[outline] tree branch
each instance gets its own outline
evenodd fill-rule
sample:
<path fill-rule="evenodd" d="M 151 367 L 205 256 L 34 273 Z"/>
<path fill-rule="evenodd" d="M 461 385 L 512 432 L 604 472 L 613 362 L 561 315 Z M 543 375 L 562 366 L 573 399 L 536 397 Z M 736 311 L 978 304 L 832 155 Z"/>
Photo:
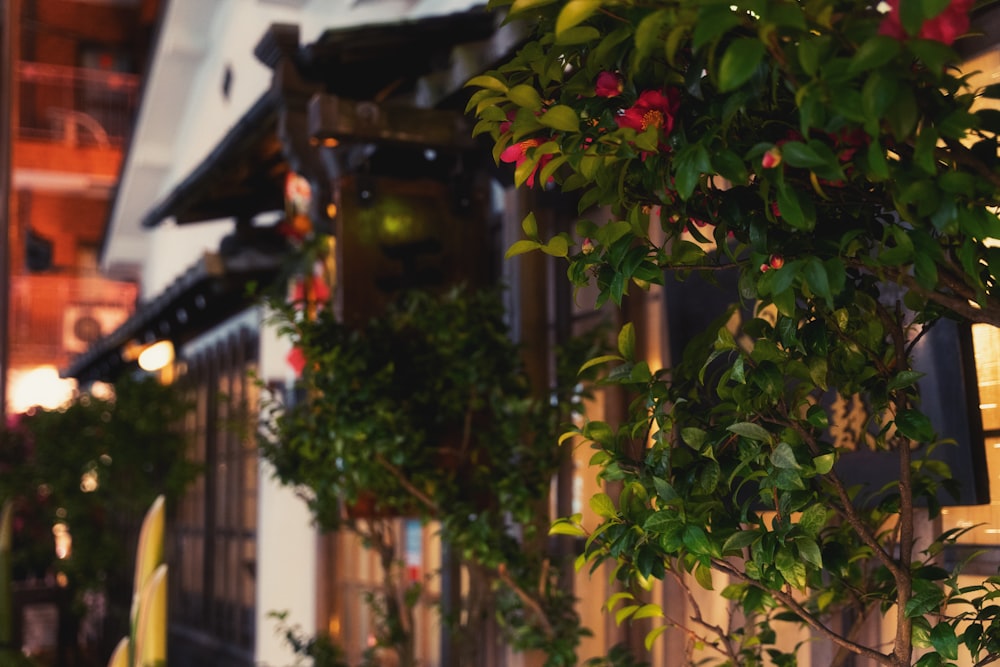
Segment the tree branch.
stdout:
<path fill-rule="evenodd" d="M 851 641 L 828 627 L 812 614 L 790 594 L 777 588 L 772 589 L 751 578 L 724 560 L 712 558 L 713 567 L 744 583 L 748 584 L 765 591 L 795 613 L 803 622 L 835 644 L 853 653 L 870 658 L 880 664 L 887 665 L 893 665 L 892 657 L 888 656 L 868 647 Z"/>

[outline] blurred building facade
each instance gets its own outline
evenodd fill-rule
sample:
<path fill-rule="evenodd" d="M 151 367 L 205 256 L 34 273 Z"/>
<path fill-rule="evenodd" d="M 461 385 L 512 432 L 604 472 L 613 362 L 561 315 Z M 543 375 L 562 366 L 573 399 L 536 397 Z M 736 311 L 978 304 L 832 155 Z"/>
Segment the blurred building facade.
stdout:
<path fill-rule="evenodd" d="M 36 403 L 57 405 L 73 386 L 59 383 L 57 371 L 92 343 L 122 323 L 134 309 L 135 284 L 103 278 L 97 271 L 97 259 L 115 183 L 139 98 L 140 80 L 157 11 L 156 1 L 91 2 L 70 0 L 11 0 L 5 4 L 5 18 L 10 24 L 9 64 L 10 194 L 7 204 L 10 257 L 8 374 L 8 412 L 19 412 Z"/>
<path fill-rule="evenodd" d="M 265 322 L 265 314 L 245 296 L 246 283 L 274 279 L 281 265 L 273 230 L 284 214 L 286 177 L 296 173 L 311 182 L 313 223 L 336 230 L 341 238 L 363 192 L 407 194 L 407 183 L 441 170 L 442 202 L 476 211 L 450 266 L 468 263 L 511 286 L 510 317 L 537 374 L 548 373 L 552 344 L 597 319 L 585 294 L 575 301 L 556 261 L 531 255 L 504 262 L 503 252 L 520 234 L 520 222 L 530 208 L 550 233 L 571 229 L 576 205 L 551 193 L 514 191 L 508 174 L 495 172 L 489 152 L 471 141 L 471 125 L 463 123 L 464 82 L 515 49 L 522 35 L 467 0 L 364 0 L 354 3 L 326 0 L 171 0 L 163 9 L 133 132 L 97 258 L 102 277 L 137 284 L 139 308 L 70 362 L 66 373 L 87 383 L 133 369 L 126 348 L 169 338 L 177 353 L 164 378 L 186 385 L 198 406 L 186 426 L 205 471 L 179 510 L 171 538 L 171 664 L 195 666 L 293 665 L 291 649 L 276 632 L 272 612 L 288 611 L 287 620 L 307 631 L 328 630 L 356 663 L 370 639 L 372 619 L 362 596 L 375 585 L 377 567 L 349 535 L 318 535 L 301 498 L 277 484 L 257 456 L 253 430 L 259 396 L 250 372 L 280 392 L 294 381 L 287 345 Z M 634 296 L 627 307 L 651 367 L 667 365 L 693 316 L 704 317 L 705 296 L 671 292 L 669 287 Z M 643 626 L 619 628 L 600 605 L 611 593 L 606 576 L 579 574 L 575 581 L 582 620 L 594 633 L 581 644 L 581 662 L 624 640 L 642 652 Z M 358 316 L 380 298 L 378 284 L 399 279 L 393 258 L 341 251 L 339 306 L 345 317 Z M 586 500 L 597 490 L 585 450 L 577 453 L 553 487 L 553 513 L 587 512 Z M 981 488 L 975 508 L 951 508 L 945 520 L 957 526 L 985 512 L 988 524 L 969 538 L 976 545 L 998 546 L 998 464 L 993 438 L 988 448 L 993 499 Z M 441 559 L 432 531 L 399 521 L 400 536 L 412 549 L 415 567 L 435 571 Z M 423 617 L 418 653 L 426 665 L 442 664 L 440 629 L 431 612 Z M 647 659 L 657 667 L 683 665 L 685 637 L 668 632 Z M 688 614 L 690 601 L 665 585 L 652 593 L 676 616 Z M 590 416 L 613 422 L 624 408 L 612 395 L 598 395 Z M 532 664 L 497 644 L 489 665 Z M 698 601 L 705 616 L 726 614 L 723 601 L 708 594 Z M 817 645 L 808 664 L 829 664 L 830 655 Z M 983 369 L 999 354 L 986 348 L 976 353 Z M 972 385 L 962 381 L 963 400 L 976 401 Z M 979 427 L 964 430 L 966 439 L 984 439 Z M 981 373 L 982 392 L 996 384 Z M 789 647 L 801 638 L 788 634 Z"/>

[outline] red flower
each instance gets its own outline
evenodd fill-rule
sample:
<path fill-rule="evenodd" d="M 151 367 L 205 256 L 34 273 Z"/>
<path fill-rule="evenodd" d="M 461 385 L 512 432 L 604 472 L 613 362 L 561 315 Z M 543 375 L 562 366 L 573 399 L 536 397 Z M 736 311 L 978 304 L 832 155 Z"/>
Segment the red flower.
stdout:
<path fill-rule="evenodd" d="M 297 377 L 301 377 L 303 371 L 305 367 L 306 363 L 305 355 L 301 347 L 295 346 L 288 354 L 286 357 L 287 362 L 295 372 Z"/>
<path fill-rule="evenodd" d="M 939 14 L 925 21 L 918 32 L 917 37 L 940 42 L 946 45 L 950 45 L 960 36 L 968 31 L 970 22 L 969 13 L 972 8 L 973 0 L 951 0 L 950 4 Z M 899 4 L 902 0 L 885 0 L 891 9 L 884 17 L 879 27 L 879 34 L 885 35 L 902 40 L 908 36 L 901 22 Z M 905 0 L 911 3 L 918 0 Z"/>
<path fill-rule="evenodd" d="M 659 128 L 664 136 L 668 136 L 673 129 L 675 116 L 679 106 L 679 97 L 676 91 L 672 89 L 663 91 L 655 90 L 649 90 L 642 92 L 634 105 L 628 109 L 624 110 L 616 119 L 619 127 L 628 127 L 640 132 L 644 131 L 651 127 Z"/>
<path fill-rule="evenodd" d="M 300 278 L 292 285 L 290 299 L 293 303 L 300 304 L 307 302 L 319 304 L 325 304 L 330 300 L 331 296 L 330 288 L 320 276 L 316 275 Z"/>
<path fill-rule="evenodd" d="M 595 95 L 602 97 L 611 98 L 619 96 L 623 89 L 623 81 L 619 74 L 608 71 L 603 71 L 598 75 L 595 85 Z"/>
<path fill-rule="evenodd" d="M 622 111 L 615 119 L 619 127 L 633 129 L 640 133 L 652 127 L 659 129 L 659 147 L 662 151 L 666 146 L 664 140 L 671 132 L 674 126 L 675 116 L 679 106 L 679 96 L 676 90 L 672 89 L 662 90 L 648 90 L 641 93 L 635 104 L 631 107 Z M 651 153 L 643 150 L 641 156 L 644 161 Z"/>
<path fill-rule="evenodd" d="M 501 161 L 509 163 L 514 163 L 515 167 L 519 167 L 528 157 L 527 153 L 531 149 L 541 145 L 541 140 L 537 139 L 528 139 L 517 143 L 513 144 L 505 149 L 500 156 Z M 552 154 L 546 154 L 541 156 L 526 181 L 527 187 L 533 187 L 536 172 L 547 164 L 552 158 Z"/>

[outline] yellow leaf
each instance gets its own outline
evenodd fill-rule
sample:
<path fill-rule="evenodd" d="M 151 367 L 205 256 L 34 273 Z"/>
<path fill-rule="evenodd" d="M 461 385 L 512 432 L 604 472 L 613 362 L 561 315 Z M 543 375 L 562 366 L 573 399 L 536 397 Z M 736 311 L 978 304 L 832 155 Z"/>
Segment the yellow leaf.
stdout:
<path fill-rule="evenodd" d="M 153 667 L 166 664 L 167 606 L 167 564 L 160 564 L 149 578 L 142 590 L 135 628 L 134 647 L 134 667 Z"/>
<path fill-rule="evenodd" d="M 108 667 L 129 667 L 128 662 L 130 643 L 129 639 L 127 637 L 123 637 L 119 642 L 111 655 L 108 663 Z"/>
<path fill-rule="evenodd" d="M 594 14 L 601 6 L 601 0 L 569 0 L 560 11 L 559 15 L 556 22 L 556 35 L 557 39 L 565 31 L 578 25 Z"/>

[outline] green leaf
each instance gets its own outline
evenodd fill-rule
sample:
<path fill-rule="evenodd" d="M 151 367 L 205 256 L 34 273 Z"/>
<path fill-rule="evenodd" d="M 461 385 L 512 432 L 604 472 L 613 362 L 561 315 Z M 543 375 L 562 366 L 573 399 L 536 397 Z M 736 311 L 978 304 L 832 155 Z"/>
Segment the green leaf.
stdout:
<path fill-rule="evenodd" d="M 562 235 L 551 238 L 545 245 L 540 248 L 545 254 L 555 257 L 564 258 L 568 256 L 568 241 L 566 237 Z"/>
<path fill-rule="evenodd" d="M 624 359 L 629 360 L 634 360 L 636 339 L 634 324 L 630 323 L 626 323 L 619 332 L 617 344 L 619 351 Z"/>
<path fill-rule="evenodd" d="M 578 372 L 580 374 L 592 367 L 612 361 L 625 361 L 620 355 L 601 355 L 601 356 L 593 358 L 582 364 Z"/>
<path fill-rule="evenodd" d="M 685 200 L 689 199 L 700 180 L 702 175 L 711 172 L 712 168 L 710 154 L 702 143 L 696 143 L 687 146 L 678 152 L 674 160 L 675 176 L 675 186 L 679 195 Z"/>
<path fill-rule="evenodd" d="M 806 419 L 813 427 L 824 429 L 829 426 L 829 417 L 825 408 L 821 405 L 813 405 L 807 410 Z"/>
<path fill-rule="evenodd" d="M 780 442 L 774 449 L 770 456 L 770 460 L 771 464 L 778 468 L 791 469 L 797 469 L 801 467 L 796 460 L 794 453 L 790 445 L 785 442 Z"/>
<path fill-rule="evenodd" d="M 915 385 L 919 379 L 923 377 L 925 373 L 913 370 L 902 371 L 891 378 L 887 386 L 890 391 L 901 389 Z"/>
<path fill-rule="evenodd" d="M 536 240 L 538 239 L 538 224 L 533 212 L 527 215 L 522 221 L 521 225 L 524 233 L 529 239 Z"/>
<path fill-rule="evenodd" d="M 678 514 L 673 510 L 666 510 L 653 513 L 643 522 L 642 527 L 644 531 L 655 533 L 664 533 L 676 527 L 680 520 Z"/>
<path fill-rule="evenodd" d="M 502 93 L 506 93 L 509 89 L 506 83 L 495 77 L 487 75 L 480 75 L 472 78 L 464 84 L 467 87 L 478 87 Z"/>
<path fill-rule="evenodd" d="M 899 40 L 885 35 L 876 35 L 864 41 L 853 56 L 848 67 L 848 72 L 856 75 L 859 71 L 874 69 L 886 64 L 902 52 L 902 47 Z"/>
<path fill-rule="evenodd" d="M 683 535 L 683 542 L 686 549 L 696 555 L 712 555 L 712 545 L 707 533 L 701 526 L 692 524 L 685 527 Z"/>
<path fill-rule="evenodd" d="M 635 595 L 633 593 L 626 591 L 619 591 L 619 592 L 612 594 L 605 603 L 605 609 L 610 612 L 621 600 L 628 600 L 630 601 L 635 599 Z"/>
<path fill-rule="evenodd" d="M 918 410 L 909 409 L 905 410 L 901 410 L 896 416 L 894 421 L 897 429 L 900 434 L 912 440 L 922 443 L 927 443 L 932 441 L 934 437 L 934 429 L 928 417 Z"/>
<path fill-rule="evenodd" d="M 519 187 L 527 182 L 528 178 L 534 173 L 537 168 L 539 157 L 535 157 L 533 158 L 528 158 L 515 167 L 514 178 L 515 186 Z"/>
<path fill-rule="evenodd" d="M 731 43 L 723 56 L 719 69 L 719 88 L 721 92 L 729 92 L 746 82 L 752 75 L 763 59 L 765 52 L 764 44 L 758 38 L 738 38 Z"/>
<path fill-rule="evenodd" d="M 579 117 L 576 111 L 572 108 L 566 105 L 555 105 L 547 110 L 538 120 L 541 124 L 554 129 L 567 132 L 575 132 L 579 131 Z"/>
<path fill-rule="evenodd" d="M 818 258 L 814 257 L 810 257 L 805 263 L 803 267 L 803 275 L 811 291 L 817 296 L 821 297 L 832 307 L 833 301 L 826 268 Z"/>
<path fill-rule="evenodd" d="M 684 442 L 694 449 L 700 451 L 705 440 L 706 436 L 706 432 L 702 429 L 695 427 L 685 427 L 681 429 L 681 437 Z"/>
<path fill-rule="evenodd" d="M 705 590 L 713 590 L 713 583 L 711 569 L 710 567 L 699 563 L 695 568 L 693 573 L 698 584 Z"/>
<path fill-rule="evenodd" d="M 828 163 L 828 158 L 823 156 L 815 150 L 814 146 L 798 141 L 791 141 L 782 145 L 781 150 L 782 159 L 789 165 L 794 167 L 807 169 L 824 166 Z"/>
<path fill-rule="evenodd" d="M 759 425 L 751 422 L 741 422 L 730 425 L 727 430 L 752 440 L 763 442 L 769 442 L 771 439 L 771 435 L 766 429 Z"/>
<path fill-rule="evenodd" d="M 735 12 L 730 9 L 728 5 L 719 3 L 714 5 L 708 3 L 701 5 L 698 18 L 695 22 L 692 38 L 692 48 L 696 51 L 706 44 L 720 37 L 726 32 L 740 24 L 740 19 Z"/>
<path fill-rule="evenodd" d="M 648 57 L 659 44 L 663 41 L 662 30 L 668 22 L 668 12 L 664 9 L 659 9 L 644 16 L 636 28 L 634 40 L 636 49 L 635 56 L 637 64 Z"/>
<path fill-rule="evenodd" d="M 598 493 L 591 497 L 589 503 L 590 507 L 594 513 L 603 518 L 609 519 L 617 516 L 617 509 L 609 496 L 605 493 Z"/>
<path fill-rule="evenodd" d="M 521 107 L 534 111 L 540 110 L 544 103 L 535 87 L 524 84 L 519 84 L 509 89 L 507 93 L 508 98 L 515 104 Z"/>
<path fill-rule="evenodd" d="M 644 645 L 647 651 L 651 651 L 653 646 L 658 638 L 671 626 L 663 625 L 653 629 L 646 634 L 644 641 Z"/>
<path fill-rule="evenodd" d="M 831 453 L 824 454 L 814 457 L 813 464 L 818 474 L 823 475 L 827 474 L 831 471 L 836 460 L 835 454 Z"/>
<path fill-rule="evenodd" d="M 811 231 L 815 225 L 815 209 L 811 200 L 796 189 L 783 183 L 778 186 L 777 201 L 780 217 L 793 227 L 805 231 Z"/>
<path fill-rule="evenodd" d="M 549 535 L 557 535 L 584 536 L 587 534 L 580 525 L 572 521 L 565 519 L 560 519 L 553 523 L 549 530 Z"/>
<path fill-rule="evenodd" d="M 568 0 L 560 11 L 556 21 L 556 25 L 555 29 L 557 40 L 561 34 L 586 20 L 596 12 L 601 6 L 601 0 Z"/>
<path fill-rule="evenodd" d="M 505 259 L 509 259 L 518 255 L 524 254 L 538 249 L 542 247 L 540 243 L 536 241 L 524 240 L 520 240 L 512 244 L 505 254 Z"/>
<path fill-rule="evenodd" d="M 800 558 L 814 567 L 818 569 L 822 569 L 823 565 L 821 552 L 815 540 L 807 537 L 799 537 L 795 539 L 795 544 Z"/>
<path fill-rule="evenodd" d="M 650 603 L 644 605 L 634 614 L 633 619 L 637 620 L 645 618 L 650 618 L 663 617 L 664 615 L 662 608 L 660 605 Z"/>
<path fill-rule="evenodd" d="M 563 31 L 556 40 L 556 43 L 563 45 L 570 45 L 585 44 L 599 40 L 602 36 L 599 30 L 591 26 L 576 26 Z"/>
<path fill-rule="evenodd" d="M 951 660 L 958 660 L 958 638 L 953 627 L 945 622 L 940 622 L 932 628 L 930 635 L 930 642 L 934 649 L 945 658 Z"/>
<path fill-rule="evenodd" d="M 511 16 L 525 11 L 531 9 L 554 3 L 557 0 L 514 0 L 509 11 Z"/>
<path fill-rule="evenodd" d="M 759 538 L 759 533 L 749 530 L 738 530 L 727 538 L 723 546 L 723 553 L 740 552 L 745 548 L 749 546 Z"/>
<path fill-rule="evenodd" d="M 816 537 L 825 526 L 827 518 L 828 510 L 825 505 L 818 503 L 809 506 L 803 511 L 799 518 L 798 525 L 805 534 L 811 537 Z"/>
<path fill-rule="evenodd" d="M 618 610 L 615 615 L 615 619 L 616 625 L 620 625 L 639 609 L 639 605 L 628 605 Z"/>

